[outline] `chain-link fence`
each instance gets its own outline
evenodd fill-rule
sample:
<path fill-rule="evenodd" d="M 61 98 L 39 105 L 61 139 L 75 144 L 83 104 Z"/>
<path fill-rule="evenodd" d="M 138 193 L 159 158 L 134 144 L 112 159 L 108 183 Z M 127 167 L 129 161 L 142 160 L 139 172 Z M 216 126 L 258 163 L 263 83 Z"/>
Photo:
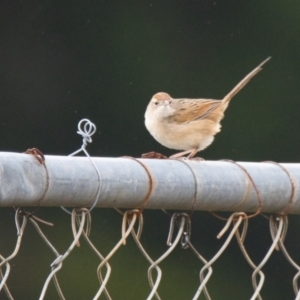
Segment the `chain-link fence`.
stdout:
<path fill-rule="evenodd" d="M 200 247 L 195 247 L 192 241 L 198 238 L 194 236 L 190 238 L 193 227 L 190 214 L 184 213 L 175 213 L 171 215 L 166 250 L 159 257 L 153 258 L 141 241 L 144 223 L 143 214 L 140 210 L 128 210 L 122 213 L 122 225 L 120 238 L 105 255 L 101 251 L 101 247 L 90 238 L 90 234 L 92 221 L 91 214 L 87 209 L 73 209 L 71 216 L 71 225 L 73 236 L 68 247 L 63 251 L 59 251 L 57 246 L 48 238 L 41 226 L 51 224 L 40 219 L 30 212 L 17 208 L 15 212 L 15 221 L 16 231 L 15 246 L 11 253 L 5 255 L 1 252 L 0 258 L 1 274 L 1 299 L 14 299 L 14 287 L 10 287 L 8 283 L 14 261 L 21 251 L 25 232 L 30 222 L 54 257 L 50 266 L 49 275 L 44 280 L 39 299 L 47 299 L 47 293 L 50 284 L 53 280 L 59 299 L 67 299 L 63 292 L 64 286 L 60 284 L 59 273 L 72 252 L 84 242 L 90 247 L 91 251 L 98 259 L 98 264 L 93 266 L 94 275 L 98 281 L 98 289 L 94 291 L 93 299 L 112 299 L 116 286 L 108 287 L 111 273 L 118 271 L 111 267 L 110 262 L 118 252 L 122 252 L 127 240 L 131 237 L 134 241 L 137 248 L 143 256 L 148 265 L 144 271 L 147 275 L 149 286 L 149 292 L 146 299 L 162 299 L 159 293 L 159 288 L 162 283 L 165 274 L 162 266 L 174 253 L 175 249 L 182 248 L 185 255 L 193 255 L 199 260 L 198 275 L 198 285 L 194 290 L 192 299 L 212 299 L 210 295 L 209 281 L 213 276 L 213 271 L 218 268 L 216 263 L 232 243 L 236 240 L 242 254 L 252 270 L 249 274 L 248 280 L 252 282 L 253 292 L 249 299 L 262 299 L 261 292 L 264 286 L 265 278 L 263 268 L 269 261 L 274 251 L 280 250 L 287 262 L 293 266 L 294 270 L 293 287 L 296 299 L 300 299 L 298 280 L 300 273 L 300 267 L 291 256 L 285 246 L 285 238 L 288 227 L 288 219 L 286 215 L 274 215 L 267 217 L 272 238 L 272 242 L 268 247 L 264 256 L 259 263 L 254 263 L 248 252 L 244 242 L 247 234 L 249 219 L 245 213 L 234 213 L 229 216 L 223 228 L 218 235 L 218 239 L 222 238 L 221 246 L 212 257 L 205 257 Z M 124 299 L 130 298 L 124 290 Z M 141 299 L 137 294 L 133 299 Z M 136 260 L 132 257 L 132 264 Z M 175 290 L 181 287 L 176 285 Z M 80 274 L 80 268 L 76 271 Z M 225 282 L 229 278 L 224 278 Z M 25 294 L 24 299 L 27 299 Z"/>

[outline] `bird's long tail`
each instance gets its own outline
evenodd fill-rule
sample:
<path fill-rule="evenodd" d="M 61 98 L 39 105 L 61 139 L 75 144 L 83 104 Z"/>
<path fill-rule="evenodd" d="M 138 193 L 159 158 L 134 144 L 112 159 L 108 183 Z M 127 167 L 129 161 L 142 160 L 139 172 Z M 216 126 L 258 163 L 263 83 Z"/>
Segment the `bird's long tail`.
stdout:
<path fill-rule="evenodd" d="M 270 57 L 269 57 L 266 59 L 252 71 L 237 84 L 224 98 L 222 101 L 224 103 L 229 102 L 246 84 L 257 74 L 262 70 L 262 66 L 266 63 L 272 58 Z"/>

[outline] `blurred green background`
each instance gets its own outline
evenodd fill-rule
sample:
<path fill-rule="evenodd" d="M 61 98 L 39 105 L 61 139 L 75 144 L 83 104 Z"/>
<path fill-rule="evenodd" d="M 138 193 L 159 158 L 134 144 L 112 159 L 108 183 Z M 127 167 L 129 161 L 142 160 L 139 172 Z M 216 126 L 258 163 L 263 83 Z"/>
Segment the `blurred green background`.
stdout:
<path fill-rule="evenodd" d="M 255 161 L 272 160 L 280 162 L 299 162 L 300 137 L 298 133 L 300 108 L 298 96 L 300 92 L 300 18 L 300 2 L 295 0 L 287 1 L 264 0 L 256 1 L 227 0 L 177 1 L 32 1 L 0 1 L 0 131 L 1 151 L 23 152 L 28 148 L 37 147 L 46 154 L 67 155 L 81 147 L 81 139 L 76 133 L 78 120 L 88 118 L 96 124 L 98 129 L 88 150 L 92 156 L 119 156 L 128 155 L 138 157 L 144 152 L 157 151 L 169 155 L 175 152 L 159 145 L 146 130 L 144 124 L 144 111 L 152 95 L 160 91 L 169 92 L 173 97 L 208 98 L 220 99 L 250 71 L 269 55 L 272 59 L 255 79 L 234 98 L 222 123 L 222 131 L 211 146 L 200 154 L 207 160 L 229 159 L 243 161 Z M 37 299 L 55 258 L 28 223 L 19 256 L 13 262 L 8 284 L 16 299 Z M 114 299 L 145 299 L 150 290 L 147 281 L 147 263 L 130 239 L 127 245 L 118 251 L 111 261 L 113 271 L 108 287 Z M 213 299 L 249 299 L 252 293 L 251 272 L 234 241 L 214 267 L 214 272 L 208 286 Z M 198 273 L 202 265 L 190 251 L 179 248 L 162 263 L 163 279 L 159 289 L 162 299 L 191 299 L 199 285 Z M 96 268 L 99 261 L 84 242 L 71 254 L 58 276 L 67 299 L 91 299 L 97 290 Z M 266 279 L 262 293 L 264 299 L 293 299 L 292 278 L 296 272 L 284 259 L 281 253 L 275 253 L 264 269 Z M 120 238 L 121 218 L 114 210 L 94 209 L 93 214 L 92 239 L 105 256 Z M 207 213 L 199 212 L 193 215 L 192 240 L 203 255 L 209 259 L 223 243 L 215 238 L 224 224 Z M 155 260 L 165 251 L 170 217 L 159 211 L 146 211 L 142 242 Z M 63 254 L 72 240 L 69 216 L 58 208 L 41 209 L 36 214 L 56 224 L 54 228 L 45 227 L 45 232 Z M 259 217 L 251 222 L 246 244 L 255 262 L 259 263 L 271 242 L 267 221 Z M 0 253 L 5 256 L 13 251 L 16 235 L 14 224 L 14 212 L 12 208 L 1 208 L 0 213 Z M 299 218 L 292 217 L 286 244 L 291 253 L 298 256 L 300 245 L 298 241 Z M 52 284 L 45 299 L 58 299 Z M 0 299 L 6 299 L 5 293 L 1 292 Z"/>

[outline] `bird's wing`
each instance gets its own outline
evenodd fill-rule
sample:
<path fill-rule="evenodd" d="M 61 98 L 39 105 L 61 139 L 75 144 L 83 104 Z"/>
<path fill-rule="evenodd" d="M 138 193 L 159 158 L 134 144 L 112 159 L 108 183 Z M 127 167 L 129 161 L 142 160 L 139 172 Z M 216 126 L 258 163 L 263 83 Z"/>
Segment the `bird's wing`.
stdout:
<path fill-rule="evenodd" d="M 207 99 L 176 99 L 173 104 L 175 111 L 174 115 L 168 118 L 170 122 L 174 121 L 180 124 L 199 120 L 204 119 L 211 119 L 214 121 L 219 121 L 223 116 L 223 111 L 220 111 L 220 109 L 216 109 L 223 103 L 219 100 Z"/>

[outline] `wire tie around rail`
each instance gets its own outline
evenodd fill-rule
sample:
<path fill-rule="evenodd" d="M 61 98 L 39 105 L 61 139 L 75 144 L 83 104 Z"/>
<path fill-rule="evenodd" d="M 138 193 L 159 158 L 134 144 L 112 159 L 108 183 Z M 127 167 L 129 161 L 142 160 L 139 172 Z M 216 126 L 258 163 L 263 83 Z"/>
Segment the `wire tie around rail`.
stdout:
<path fill-rule="evenodd" d="M 133 160 L 140 164 L 144 169 L 148 177 L 149 181 L 148 190 L 142 201 L 142 205 L 140 209 L 142 213 L 145 208 L 152 193 L 154 184 L 154 180 L 150 170 L 149 169 L 143 162 L 133 157 L 129 156 L 123 156 L 120 158 L 125 158 Z"/>
<path fill-rule="evenodd" d="M 294 179 L 290 173 L 285 167 L 278 163 L 273 161 L 264 161 L 261 163 L 270 163 L 276 165 L 282 169 L 286 174 L 287 175 L 291 185 L 291 192 L 289 200 L 286 206 L 280 214 L 281 215 L 285 215 L 289 213 L 289 211 L 294 203 L 295 202 L 296 190 L 296 184 Z"/>
<path fill-rule="evenodd" d="M 251 183 L 254 189 L 257 196 L 258 202 L 258 207 L 255 213 L 248 215 L 244 214 L 245 216 L 245 218 L 249 219 L 254 217 L 260 214 L 262 209 L 262 201 L 260 193 L 252 177 L 247 170 L 243 166 L 236 162 L 231 160 L 225 159 L 223 159 L 219 161 L 223 161 L 228 162 L 235 164 L 237 166 L 244 172 Z M 216 213 L 215 212 L 211 212 L 214 216 L 221 220 L 223 220 L 227 221 L 227 219 L 220 216 Z"/>
<path fill-rule="evenodd" d="M 77 133 L 82 136 L 82 147 L 68 156 L 74 156 L 79 153 L 82 152 L 86 155 L 93 166 L 97 174 L 99 183 L 98 188 L 97 194 L 94 201 L 92 205 L 88 210 L 89 213 L 93 210 L 97 203 L 100 195 L 100 189 L 101 177 L 99 172 L 95 164 L 86 149 L 88 143 L 92 143 L 92 139 L 91 137 L 96 131 L 96 125 L 89 120 L 87 119 L 82 119 L 78 124 L 78 129 Z M 71 215 L 73 213 L 64 207 L 62 206 L 61 206 L 62 209 L 66 212 Z"/>
<path fill-rule="evenodd" d="M 30 217 L 34 215 L 38 209 L 45 198 L 47 194 L 49 187 L 49 173 L 45 162 L 46 162 L 44 154 L 38 149 L 36 148 L 30 148 L 32 149 L 28 149 L 23 153 L 33 155 L 38 161 L 40 164 L 44 166 L 46 174 L 46 185 L 43 193 L 40 198 L 39 198 L 35 207 L 33 211 L 31 212 L 26 212 L 27 217 Z"/>
<path fill-rule="evenodd" d="M 195 206 L 197 199 L 198 195 L 198 191 L 197 178 L 192 168 L 187 162 L 192 160 L 194 159 L 186 159 L 182 158 L 184 159 L 176 159 L 176 161 L 179 161 L 186 165 L 190 170 L 193 176 L 194 180 L 194 193 L 192 206 L 190 210 L 190 216 L 194 212 Z M 200 161 L 204 161 L 202 158 Z"/>

